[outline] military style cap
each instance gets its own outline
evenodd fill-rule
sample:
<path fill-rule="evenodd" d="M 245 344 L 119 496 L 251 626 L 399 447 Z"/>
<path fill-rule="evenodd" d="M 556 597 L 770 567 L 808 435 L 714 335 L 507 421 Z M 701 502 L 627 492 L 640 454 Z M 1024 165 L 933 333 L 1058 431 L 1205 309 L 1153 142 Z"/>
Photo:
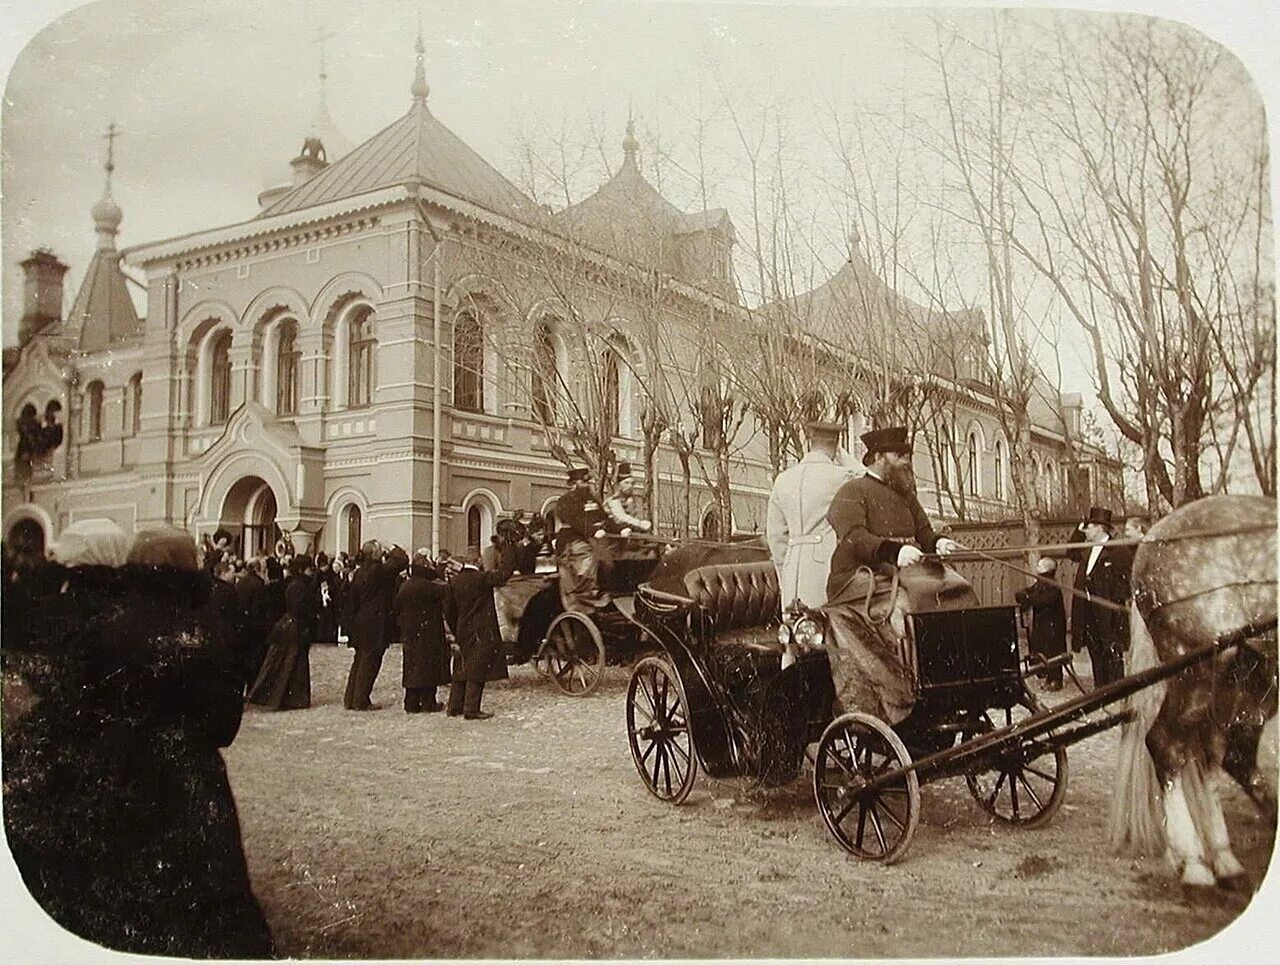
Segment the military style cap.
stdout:
<path fill-rule="evenodd" d="M 576 467 L 568 470 L 567 477 L 568 482 L 571 483 L 587 479 L 590 475 L 590 470 L 585 467 Z"/>

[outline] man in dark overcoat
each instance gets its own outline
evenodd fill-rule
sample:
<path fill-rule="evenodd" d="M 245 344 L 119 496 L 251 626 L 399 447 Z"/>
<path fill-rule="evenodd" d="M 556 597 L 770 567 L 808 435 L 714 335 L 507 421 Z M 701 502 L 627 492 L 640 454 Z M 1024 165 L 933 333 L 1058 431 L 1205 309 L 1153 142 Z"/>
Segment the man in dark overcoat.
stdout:
<path fill-rule="evenodd" d="M 599 559 L 597 555 L 599 540 L 607 531 L 609 519 L 594 491 L 590 469 L 578 467 L 568 471 L 569 490 L 557 499 L 556 510 L 560 523 L 555 541 L 561 601 L 564 609 L 578 612 L 591 613 L 609 605 L 609 598 L 599 588 Z"/>
<path fill-rule="evenodd" d="M 404 707 L 406 713 L 435 712 L 443 709 L 437 698 L 437 688 L 450 680 L 450 655 L 444 627 L 444 612 L 450 589 L 433 566 L 428 551 L 419 550 L 412 561 L 408 578 L 400 587 L 395 598 L 394 607 L 403 649 L 403 667 L 402 684 L 405 690 Z"/>
<path fill-rule="evenodd" d="M 389 641 L 388 626 L 393 617 L 392 609 L 397 573 L 383 558 L 381 545 L 375 540 L 369 540 L 361 549 L 360 560 L 348 590 L 347 611 L 350 615 L 348 631 L 351 645 L 355 651 L 344 697 L 344 708 L 351 710 L 364 711 L 376 709 L 369 699 Z"/>
<path fill-rule="evenodd" d="M 493 715 L 479 709 L 486 681 L 506 679 L 508 675 L 494 597 L 494 588 L 505 584 L 513 572 L 514 548 L 506 547 L 495 571 L 481 571 L 475 550 L 471 547 L 464 556 L 462 567 L 451 579 L 446 615 L 454 633 L 459 653 L 454 666 L 448 701 L 448 715 L 474 720 L 489 719 Z"/>
<path fill-rule="evenodd" d="M 243 617 L 243 635 L 241 647 L 246 656 L 247 685 L 257 677 L 266 648 L 266 638 L 273 624 L 271 602 L 263 575 L 263 560 L 251 558 L 246 565 L 246 569 L 237 582 L 235 587 Z"/>
<path fill-rule="evenodd" d="M 1048 660 L 1066 652 L 1066 616 L 1062 589 L 1055 580 L 1057 565 L 1052 557 L 1043 557 L 1037 562 L 1036 570 L 1039 577 L 1034 584 L 1015 592 L 1015 600 L 1022 607 L 1030 611 L 1031 619 L 1028 641 L 1030 653 Z M 1060 665 L 1048 670 L 1045 690 L 1060 691 L 1063 684 L 1063 671 Z"/>
<path fill-rule="evenodd" d="M 958 550 L 956 542 L 936 534 L 916 496 L 911 459 L 912 447 L 904 427 L 888 427 L 863 434 L 865 474 L 841 485 L 826 515 L 838 541 L 832 556 L 825 609 L 833 631 L 828 651 L 836 693 L 846 711 L 857 710 L 876 715 L 892 725 L 906 717 L 914 703 L 913 687 L 899 655 L 901 642 L 905 637 L 905 596 L 899 584 L 919 585 L 919 592 L 933 592 L 939 600 L 972 598 L 972 591 L 960 577 L 936 563 L 925 563 L 925 553 L 947 554 Z"/>
<path fill-rule="evenodd" d="M 1069 551 L 1068 556 L 1077 563 L 1074 585 L 1076 592 L 1071 611 L 1072 648 L 1077 652 L 1087 647 L 1091 658 L 1095 686 L 1099 687 L 1124 677 L 1124 654 L 1128 646 L 1128 622 L 1126 612 L 1114 608 L 1128 606 L 1130 593 L 1129 584 L 1132 555 L 1127 546 L 1110 546 L 1112 517 L 1111 511 L 1101 507 L 1092 507 L 1088 516 L 1069 537 L 1072 543 L 1088 542 L 1093 546 Z"/>

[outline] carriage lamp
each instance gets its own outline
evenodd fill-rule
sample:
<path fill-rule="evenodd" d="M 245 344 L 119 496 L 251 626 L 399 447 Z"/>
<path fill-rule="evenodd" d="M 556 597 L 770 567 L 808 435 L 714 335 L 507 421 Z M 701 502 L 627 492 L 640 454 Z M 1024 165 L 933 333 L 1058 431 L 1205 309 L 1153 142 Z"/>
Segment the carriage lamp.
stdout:
<path fill-rule="evenodd" d="M 814 649 L 821 648 L 824 643 L 824 631 L 820 622 L 813 617 L 805 616 L 796 623 L 794 629 L 794 638 L 796 643 L 806 649 Z"/>

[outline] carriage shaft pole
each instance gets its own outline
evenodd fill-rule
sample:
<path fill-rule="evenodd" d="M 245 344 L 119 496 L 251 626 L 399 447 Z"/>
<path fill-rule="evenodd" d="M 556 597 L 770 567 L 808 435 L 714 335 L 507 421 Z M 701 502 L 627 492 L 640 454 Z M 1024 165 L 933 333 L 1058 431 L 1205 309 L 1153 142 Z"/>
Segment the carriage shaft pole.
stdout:
<path fill-rule="evenodd" d="M 1157 683 L 1171 678 L 1191 666 L 1201 662 L 1230 647 L 1274 629 L 1278 621 L 1272 619 L 1250 625 L 1222 636 L 1212 643 L 1187 653 L 1170 662 L 1130 675 L 1015 724 L 981 734 L 956 746 L 926 756 L 905 767 L 891 770 L 867 783 L 867 790 L 874 790 L 893 784 L 909 771 L 916 771 L 919 780 L 923 782 L 968 771 L 967 763 L 975 763 L 1008 743 L 1050 735 L 1051 731 Z M 1105 718 L 1106 724 L 1065 742 L 1072 743 L 1120 723 L 1121 719 Z"/>

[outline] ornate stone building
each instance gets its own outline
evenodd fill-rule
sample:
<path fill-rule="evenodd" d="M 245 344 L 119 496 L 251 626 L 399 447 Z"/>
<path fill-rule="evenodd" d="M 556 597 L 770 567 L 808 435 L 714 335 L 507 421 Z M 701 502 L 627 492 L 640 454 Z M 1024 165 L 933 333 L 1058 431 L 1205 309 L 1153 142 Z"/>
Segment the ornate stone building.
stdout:
<path fill-rule="evenodd" d="M 672 533 L 682 475 L 669 445 L 644 446 L 643 415 L 647 388 L 663 364 L 642 331 L 689 329 L 706 323 L 745 324 L 731 281 L 733 227 L 725 211 L 684 213 L 664 199 L 641 175 L 629 127 L 618 172 L 590 197 L 558 213 L 535 204 L 432 114 L 420 53 L 408 112 L 341 157 L 329 158 L 323 137 L 309 135 L 293 165 L 293 183 L 263 192 L 260 213 L 251 220 L 118 250 L 115 241 L 123 217 L 109 186 L 92 212 L 99 245 L 69 314 L 61 316 L 63 265 L 47 251 L 26 260 L 27 286 L 21 344 L 6 353 L 4 396 L 7 456 L 15 452 L 14 425 L 22 405 L 62 401 L 66 442 L 22 484 L 6 462 L 4 529 L 38 527 L 46 541 L 77 519 L 107 515 L 128 528 L 167 521 L 203 534 L 226 526 L 251 554 L 274 544 L 278 527 L 301 549 L 350 550 L 371 536 L 413 548 L 484 544 L 497 518 L 513 510 L 546 511 L 564 486 L 555 425 L 569 408 L 604 414 L 616 457 L 649 469 L 659 528 Z M 744 531 L 762 527 L 770 477 L 767 449 L 748 417 L 732 458 L 734 527 Z M 981 496 L 996 515 L 1007 501 L 998 427 L 983 402 L 956 431 L 973 440 Z M 1055 473 L 1065 452 L 1060 413 L 1050 414 L 1034 444 Z M 711 480 L 693 478 L 688 523 L 694 529 L 711 525 Z M 121 262 L 145 274 L 145 319 L 136 313 Z M 605 398 L 587 406 L 593 364 L 602 361 Z M 586 316 L 604 351 L 588 346 L 578 323 Z M 1119 468 L 1092 453 L 1100 484 Z M 569 287 L 555 273 L 571 264 L 575 279 Z"/>

